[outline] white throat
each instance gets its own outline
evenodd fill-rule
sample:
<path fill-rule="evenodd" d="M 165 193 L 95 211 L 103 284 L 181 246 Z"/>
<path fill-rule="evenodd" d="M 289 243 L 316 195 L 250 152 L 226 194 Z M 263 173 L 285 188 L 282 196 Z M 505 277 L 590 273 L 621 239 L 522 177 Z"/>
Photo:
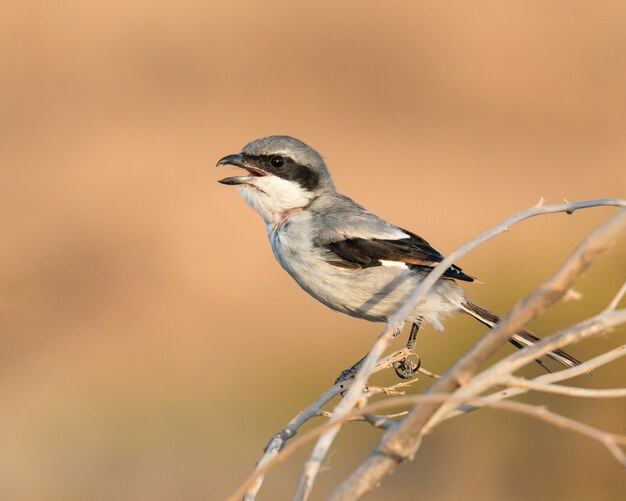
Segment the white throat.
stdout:
<path fill-rule="evenodd" d="M 298 183 L 286 180 L 272 175 L 254 178 L 251 184 L 241 185 L 240 192 L 245 200 L 263 219 L 267 225 L 274 226 L 281 223 L 285 216 L 286 212 L 306 207 L 310 202 L 314 196 L 313 192 L 304 189 Z"/>

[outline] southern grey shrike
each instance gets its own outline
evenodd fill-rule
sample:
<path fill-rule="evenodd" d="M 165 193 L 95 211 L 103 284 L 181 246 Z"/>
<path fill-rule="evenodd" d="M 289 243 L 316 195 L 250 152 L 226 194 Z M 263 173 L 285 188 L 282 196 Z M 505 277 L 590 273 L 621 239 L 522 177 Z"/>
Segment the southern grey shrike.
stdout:
<path fill-rule="evenodd" d="M 239 153 L 226 156 L 217 162 L 217 166 L 232 165 L 245 169 L 246 175 L 223 178 L 219 182 L 226 185 L 238 185 L 245 200 L 263 218 L 274 255 L 280 264 L 306 292 L 325 305 L 337 311 L 372 322 L 384 322 L 395 313 L 433 267 L 443 260 L 443 256 L 421 237 L 385 221 L 337 191 L 322 156 L 303 142 L 290 136 L 268 136 L 249 142 Z M 416 306 L 406 320 L 412 323 L 408 345 L 413 351 L 417 332 L 421 323 L 425 321 L 441 331 L 443 319 L 456 312 L 463 311 L 491 328 L 499 321 L 499 317 L 468 300 L 457 281 L 474 282 L 474 278 L 466 274 L 458 266 L 451 266 L 436 283 L 421 303 Z M 518 331 L 509 341 L 518 348 L 534 344 L 539 339 L 526 331 Z M 408 360 L 395 366 L 399 377 L 410 378 L 419 365 Z M 548 356 L 568 367 L 579 364 L 578 360 L 558 349 Z M 354 375 L 360 366 L 360 361 L 337 378 L 342 380 Z"/>

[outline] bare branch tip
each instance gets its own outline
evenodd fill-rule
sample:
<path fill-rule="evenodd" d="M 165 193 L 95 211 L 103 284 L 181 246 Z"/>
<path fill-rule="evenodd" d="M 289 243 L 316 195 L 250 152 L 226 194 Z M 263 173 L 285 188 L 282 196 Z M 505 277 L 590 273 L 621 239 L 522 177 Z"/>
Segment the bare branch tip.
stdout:
<path fill-rule="evenodd" d="M 606 311 L 614 311 L 617 307 L 620 302 L 626 294 L 626 282 L 625 282 L 620 289 L 613 299 L 611 301 L 608 306 L 607 305 Z"/>
<path fill-rule="evenodd" d="M 565 302 L 572 301 L 572 300 L 577 301 L 581 300 L 584 296 L 579 292 L 571 288 L 567 290 L 561 301 Z"/>
<path fill-rule="evenodd" d="M 425 375 L 425 376 L 437 379 L 441 378 L 441 376 L 426 369 L 421 366 L 418 369 L 418 373 Z"/>

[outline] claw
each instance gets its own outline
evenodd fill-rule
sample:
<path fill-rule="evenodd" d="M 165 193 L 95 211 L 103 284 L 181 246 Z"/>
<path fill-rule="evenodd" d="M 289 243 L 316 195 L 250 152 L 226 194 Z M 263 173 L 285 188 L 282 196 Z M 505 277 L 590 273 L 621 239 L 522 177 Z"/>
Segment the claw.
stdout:
<path fill-rule="evenodd" d="M 394 363 L 393 367 L 397 375 L 402 379 L 411 379 L 417 371 L 421 364 L 421 360 L 417 354 L 413 353 L 404 360 L 399 362 Z"/>

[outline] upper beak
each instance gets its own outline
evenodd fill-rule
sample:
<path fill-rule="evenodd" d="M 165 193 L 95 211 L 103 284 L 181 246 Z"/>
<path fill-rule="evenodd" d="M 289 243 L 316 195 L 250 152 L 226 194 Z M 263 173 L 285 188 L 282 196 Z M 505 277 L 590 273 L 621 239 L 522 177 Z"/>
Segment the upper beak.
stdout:
<path fill-rule="evenodd" d="M 224 165 L 232 165 L 242 167 L 244 167 L 243 156 L 240 154 L 232 154 L 224 157 L 219 160 L 216 165 L 218 167 Z"/>
<path fill-rule="evenodd" d="M 265 172 L 250 166 L 246 162 L 242 154 L 232 154 L 224 157 L 219 160 L 216 165 L 218 167 L 224 165 L 231 165 L 243 168 L 247 170 L 249 175 L 228 177 L 217 181 L 227 185 L 249 184 L 250 179 L 253 177 L 263 176 L 267 174 Z"/>

